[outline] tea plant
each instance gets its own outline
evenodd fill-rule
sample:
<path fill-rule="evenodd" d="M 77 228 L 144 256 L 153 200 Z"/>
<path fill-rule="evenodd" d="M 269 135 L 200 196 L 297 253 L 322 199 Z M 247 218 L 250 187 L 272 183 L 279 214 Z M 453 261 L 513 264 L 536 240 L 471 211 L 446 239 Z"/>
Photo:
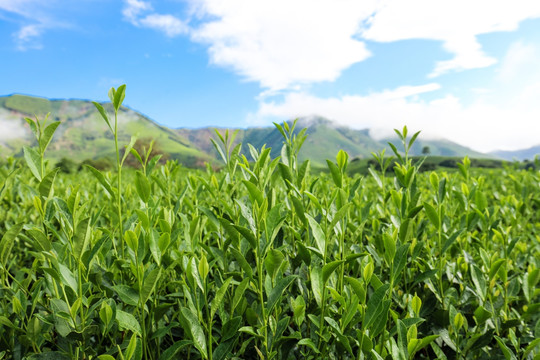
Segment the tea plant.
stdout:
<path fill-rule="evenodd" d="M 312 174 L 309 161 L 298 163 L 298 154 L 306 137 L 305 130 L 296 131 L 294 123 L 275 124 L 284 140 L 280 158 L 271 158 L 270 149 L 234 144 L 235 133 L 217 133 L 213 143 L 224 165 L 221 170 L 187 170 L 173 160 L 159 166 L 159 156 L 152 157 L 152 146 L 142 152 L 133 149 L 134 138 L 123 152 L 118 139 L 118 119 L 125 94 L 125 85 L 108 92 L 112 105 L 94 104 L 113 134 L 116 163 L 115 172 L 102 172 L 89 166 L 77 174 L 63 174 L 52 168 L 44 153 L 60 123 L 26 119 L 36 138 L 36 146 L 24 149 L 24 162 L 9 158 L 0 168 L 0 359 L 248 359 L 540 359 L 540 223 L 539 172 L 514 169 L 473 170 L 465 157 L 455 173 L 438 172 L 422 173 L 408 156 L 418 133 L 409 138 L 406 127 L 397 133 L 402 149 L 392 145 L 395 167 L 384 153 L 374 154 L 381 170 L 371 169 L 368 178 L 347 176 L 348 154 L 340 150 L 335 160 L 327 160 L 328 172 Z M 140 170 L 123 169 L 128 155 L 141 164 Z M 114 111 L 114 122 L 107 109 Z"/>

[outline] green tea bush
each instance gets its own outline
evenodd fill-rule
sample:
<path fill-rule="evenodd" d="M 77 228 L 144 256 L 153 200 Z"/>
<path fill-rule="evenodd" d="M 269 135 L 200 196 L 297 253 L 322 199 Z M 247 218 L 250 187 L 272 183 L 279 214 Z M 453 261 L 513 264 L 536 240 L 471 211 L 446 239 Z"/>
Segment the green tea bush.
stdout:
<path fill-rule="evenodd" d="M 279 158 L 270 158 L 270 148 L 257 149 L 247 144 L 248 158 L 234 142 L 234 133 L 217 134 L 213 143 L 224 164 L 221 170 L 187 170 L 171 160 L 161 165 L 148 149 L 142 153 L 134 149 L 135 138 L 124 148 L 119 144 L 117 123 L 99 103 L 95 105 L 110 128 L 116 154 L 116 170 L 103 172 L 89 165 L 77 174 L 62 174 L 44 161 L 46 149 L 58 124 L 27 119 L 39 145 L 24 149 L 24 163 L 11 161 L 0 166 L 0 359 L 354 359 L 538 359 L 540 338 L 540 245 L 539 172 L 509 169 L 472 171 L 467 157 L 457 164 L 458 172 L 419 172 L 420 164 L 413 163 L 408 153 L 418 133 L 409 138 L 406 128 L 397 132 L 402 144 L 399 149 L 392 144 L 395 160 L 392 166 L 384 153 L 374 154 L 379 170 L 371 169 L 369 177 L 347 176 L 348 155 L 340 150 L 335 160 L 327 160 L 328 173 L 310 173 L 310 161 L 299 162 L 297 156 L 305 139 L 305 131 L 295 132 L 295 124 L 275 124 L 285 140 Z M 109 92 L 115 116 L 124 98 L 124 86 Z M 141 169 L 123 169 L 127 156 L 134 156 Z"/>
<path fill-rule="evenodd" d="M 72 160 L 68 158 L 64 157 L 63 156 L 55 165 L 55 167 L 59 169 L 61 172 L 68 174 L 72 173 L 77 167 L 77 164 Z"/>
<path fill-rule="evenodd" d="M 81 162 L 78 167 L 78 171 L 80 171 L 84 169 L 85 165 L 87 165 L 91 166 L 96 169 L 102 171 L 109 171 L 113 169 L 114 167 L 113 161 L 110 160 L 112 159 L 106 158 L 99 158 L 97 159 L 87 159 Z"/>

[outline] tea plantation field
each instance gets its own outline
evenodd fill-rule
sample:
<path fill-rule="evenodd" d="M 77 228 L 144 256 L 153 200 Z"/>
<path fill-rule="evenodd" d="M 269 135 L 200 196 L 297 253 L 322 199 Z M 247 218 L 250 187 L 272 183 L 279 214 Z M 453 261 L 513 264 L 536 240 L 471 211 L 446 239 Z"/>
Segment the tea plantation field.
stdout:
<path fill-rule="evenodd" d="M 215 145 L 225 164 L 221 170 L 189 171 L 174 162 L 159 164 L 158 159 L 131 150 L 132 145 L 110 141 L 117 154 L 117 169 L 106 173 L 90 167 L 76 174 L 62 174 L 47 162 L 46 149 L 59 123 L 28 120 L 36 136 L 36 146 L 25 149 L 24 160 L 0 159 L 0 359 L 220 359 L 540 359 L 540 172 L 519 170 L 474 170 L 466 157 L 459 165 L 459 172 L 418 172 L 422 165 L 412 163 L 407 153 L 416 136 L 398 131 L 402 143 L 395 146 L 395 167 L 388 169 L 389 157 L 376 155 L 380 170 L 373 170 L 365 177 L 347 175 L 348 157 L 344 151 L 328 162 L 329 174 L 311 172 L 309 161 L 298 163 L 297 156 L 305 136 L 289 124 L 277 125 L 285 140 L 280 157 L 271 159 L 268 148 L 256 149 L 244 143 L 251 156 L 240 155 L 240 147 L 232 147 L 232 133 L 216 137 Z M 123 86 L 109 93 L 116 112 L 123 101 Z M 97 105 L 115 138 L 118 131 L 115 118 Z M 141 163 L 139 170 L 123 168 L 123 159 L 132 155 Z"/>

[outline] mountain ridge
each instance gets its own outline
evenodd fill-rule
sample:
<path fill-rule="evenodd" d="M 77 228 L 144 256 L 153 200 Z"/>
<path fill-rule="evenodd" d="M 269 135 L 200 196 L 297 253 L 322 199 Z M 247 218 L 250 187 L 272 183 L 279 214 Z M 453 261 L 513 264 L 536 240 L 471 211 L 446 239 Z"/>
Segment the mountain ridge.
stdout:
<path fill-rule="evenodd" d="M 24 119 L 35 114 L 41 118 L 47 113 L 51 113 L 49 120 L 63 122 L 53 140 L 47 156 L 54 158 L 59 158 L 67 156 L 76 161 L 112 156 L 114 151 L 111 145 L 112 135 L 90 100 L 78 99 L 51 99 L 19 94 L 0 97 L 0 152 L 9 155 L 21 155 L 22 147 L 32 145 L 31 133 Z M 199 128 L 170 128 L 160 124 L 143 114 L 128 107 L 122 107 L 119 114 L 120 143 L 127 143 L 132 135 L 138 135 L 146 141 L 154 138 L 160 149 L 186 165 L 198 167 L 205 163 L 218 161 L 218 155 L 210 141 L 211 137 L 216 138 L 214 128 L 224 134 L 226 128 L 205 127 Z M 326 159 L 333 159 L 340 149 L 348 152 L 351 158 L 362 158 L 371 157 L 371 153 L 380 151 L 385 148 L 389 153 L 388 139 L 375 139 L 371 137 L 369 129 L 355 130 L 341 125 L 319 116 L 310 116 L 298 119 L 297 130 L 306 127 L 307 138 L 299 155 L 300 160 L 310 159 L 314 164 L 324 164 Z M 264 145 L 272 148 L 272 157 L 279 156 L 283 139 L 276 127 L 251 127 L 243 129 L 229 129 L 237 132 L 236 142 L 249 143 L 258 149 Z M 480 153 L 447 140 L 425 140 L 420 137 L 411 150 L 411 155 L 421 155 L 428 147 L 430 155 L 452 156 L 489 157 L 494 155 Z M 108 103 L 101 103 L 110 111 L 112 106 Z"/>
<path fill-rule="evenodd" d="M 536 156 L 540 156 L 540 145 L 536 145 L 528 148 L 510 151 L 506 151 L 502 150 L 490 152 L 492 155 L 505 160 L 512 161 L 516 160 L 520 161 L 529 160 L 534 160 Z"/>

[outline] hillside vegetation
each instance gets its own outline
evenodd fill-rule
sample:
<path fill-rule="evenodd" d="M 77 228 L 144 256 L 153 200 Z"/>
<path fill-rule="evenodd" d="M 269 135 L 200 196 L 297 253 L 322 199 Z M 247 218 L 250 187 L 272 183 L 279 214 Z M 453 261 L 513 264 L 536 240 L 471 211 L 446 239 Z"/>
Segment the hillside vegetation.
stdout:
<path fill-rule="evenodd" d="M 57 160 L 67 156 L 74 161 L 81 162 L 87 159 L 114 158 L 114 154 L 109 145 L 111 137 L 106 124 L 102 120 L 91 101 L 79 100 L 53 100 L 17 95 L 4 98 L 0 105 L 9 111 L 8 115 L 4 113 L 4 121 L 16 122 L 24 127 L 27 135 L 20 139 L 14 139 L 6 141 L 2 144 L 10 153 L 22 155 L 22 145 L 32 145 L 32 138 L 30 129 L 23 118 L 28 117 L 33 118 L 35 114 L 42 119 L 50 112 L 50 120 L 63 122 L 63 126 L 59 128 L 51 142 L 50 157 Z M 128 108 L 122 107 L 119 112 L 119 121 L 122 126 L 117 137 L 127 143 L 134 134 L 143 139 L 153 140 L 173 158 L 179 159 L 188 166 L 197 166 L 202 167 L 205 161 L 209 161 L 214 157 L 201 151 L 179 135 L 174 131 L 159 125 L 146 117 Z M 110 104 L 103 104 L 109 112 L 112 108 Z"/>
<path fill-rule="evenodd" d="M 23 118 L 37 116 L 42 119 L 50 112 L 51 120 L 62 121 L 63 125 L 52 140 L 49 157 L 58 160 L 67 155 L 77 163 L 87 159 L 115 158 L 108 145 L 111 137 L 92 102 L 83 100 L 52 100 L 21 95 L 14 95 L 6 97 L 0 97 L 0 130 L 9 120 L 11 127 L 16 126 L 22 129 L 21 136 L 4 138 L 0 135 L 0 144 L 3 153 L 22 156 L 22 147 L 33 143 L 30 129 Z M 219 163 L 220 159 L 210 140 L 214 135 L 214 128 L 186 129 L 170 129 L 154 122 L 136 111 L 123 107 L 119 113 L 121 126 L 118 136 L 123 141 L 128 143 L 131 136 L 137 136 L 147 144 L 152 140 L 169 158 L 176 159 L 188 167 L 203 167 L 205 162 Z M 396 141 L 391 139 L 376 140 L 371 137 L 368 130 L 358 130 L 337 126 L 329 120 L 317 117 L 299 119 L 297 127 L 306 128 L 308 137 L 298 156 L 301 161 L 310 159 L 315 166 L 326 166 L 325 159 L 334 157 L 341 148 L 353 158 L 371 158 L 371 152 L 385 148 L 389 151 L 388 141 Z M 280 154 L 282 136 L 275 127 L 261 127 L 259 128 L 237 129 L 236 143 L 252 144 L 255 148 L 260 148 L 264 145 L 273 149 L 271 154 L 274 158 Z M 426 146 L 432 156 L 485 158 L 489 156 L 448 141 L 429 141 L 419 139 L 413 146 L 410 154 L 421 155 Z M 110 105 L 105 104 L 106 110 L 111 111 Z M 249 157 L 249 151 L 244 147 L 245 154 Z M 224 135 L 225 129 L 218 130 Z"/>

